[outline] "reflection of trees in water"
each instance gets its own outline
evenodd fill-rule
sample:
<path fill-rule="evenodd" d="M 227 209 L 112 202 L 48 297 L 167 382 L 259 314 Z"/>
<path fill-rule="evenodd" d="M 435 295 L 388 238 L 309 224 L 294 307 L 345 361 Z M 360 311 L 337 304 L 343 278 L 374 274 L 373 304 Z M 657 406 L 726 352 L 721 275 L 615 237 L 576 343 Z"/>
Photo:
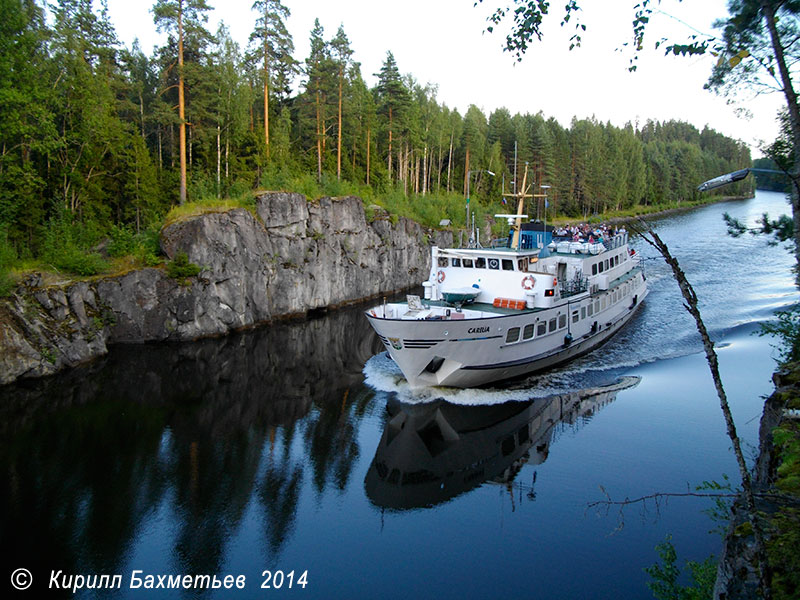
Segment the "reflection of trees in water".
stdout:
<path fill-rule="evenodd" d="M 199 573 L 220 571 L 229 539 L 238 530 L 251 499 L 256 499 L 266 522 L 264 534 L 269 551 L 277 554 L 292 532 L 307 459 L 312 463 L 315 490 L 321 494 L 326 486 L 345 487 L 359 452 L 355 434 L 372 394 L 366 392 L 349 398 L 349 389 L 361 381 L 363 364 L 379 347 L 360 310 L 347 310 L 308 322 L 279 324 L 263 330 L 190 344 L 119 347 L 103 360 L 64 375 L 0 388 L 0 470 L 0 537 L 44 572 L 54 567 L 69 572 L 120 573 L 135 541 L 156 514 L 172 514 L 176 520 L 175 564 L 163 567 Z M 306 446 L 298 454 L 298 441 Z"/>

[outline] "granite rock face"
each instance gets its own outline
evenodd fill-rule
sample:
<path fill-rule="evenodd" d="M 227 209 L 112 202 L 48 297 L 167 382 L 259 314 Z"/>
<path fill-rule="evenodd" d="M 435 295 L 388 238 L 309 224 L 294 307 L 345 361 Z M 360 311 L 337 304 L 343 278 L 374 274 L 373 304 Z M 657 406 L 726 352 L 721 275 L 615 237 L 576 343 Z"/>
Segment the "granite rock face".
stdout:
<path fill-rule="evenodd" d="M 428 276 L 431 245 L 451 246 L 452 234 L 428 231 L 404 217 L 394 222 L 382 214 L 368 223 L 361 199 L 355 197 L 325 198 L 309 203 L 302 194 L 270 192 L 256 197 L 256 216 L 244 209 L 200 215 L 163 228 L 161 240 L 162 249 L 170 259 L 183 252 L 202 269 L 198 276 L 181 281 L 169 277 L 163 269 L 150 268 L 85 282 L 43 286 L 34 279 L 19 287 L 13 296 L 0 304 L 0 384 L 21 378 L 46 375 L 107 353 L 106 343 L 135 343 L 166 340 L 184 341 L 223 334 L 273 320 L 350 303 L 418 285 Z"/>

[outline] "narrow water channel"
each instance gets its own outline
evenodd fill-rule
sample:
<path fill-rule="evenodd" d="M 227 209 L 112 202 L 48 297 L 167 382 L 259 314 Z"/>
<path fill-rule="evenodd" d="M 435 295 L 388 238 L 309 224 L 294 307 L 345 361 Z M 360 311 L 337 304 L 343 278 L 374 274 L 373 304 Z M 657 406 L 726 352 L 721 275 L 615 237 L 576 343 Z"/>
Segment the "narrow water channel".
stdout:
<path fill-rule="evenodd" d="M 736 467 L 696 332 L 664 263 L 654 257 L 646 263 L 651 293 L 633 321 L 605 346 L 558 371 L 485 390 L 441 390 L 416 395 L 407 388 L 358 309 L 335 311 L 324 317 L 191 344 L 118 347 L 100 361 L 57 377 L 0 387 L 0 535 L 8 554 L 4 587 L 16 567 L 30 570 L 34 589 L 65 598 L 73 592 L 48 588 L 52 571 L 63 575 L 121 574 L 118 590 L 77 590 L 76 598 L 257 597 L 293 592 L 309 598 L 491 598 L 650 598 L 643 569 L 656 561 L 655 545 L 671 535 L 681 558 L 699 560 L 720 550 L 721 541 L 701 499 L 678 499 L 606 511 L 587 508 L 592 501 L 691 489 L 707 480 L 736 479 Z M 727 238 L 721 216 L 724 211 L 752 222 L 765 211 L 774 216 L 789 209 L 780 194 L 758 192 L 757 198 L 708 206 L 653 221 L 700 295 L 703 314 L 719 349 L 723 377 L 745 445 L 754 453 L 763 395 L 770 393 L 775 341 L 754 335 L 776 310 L 796 302 L 789 252 L 753 237 Z M 131 589 L 133 574 L 245 576 L 245 589 Z"/>

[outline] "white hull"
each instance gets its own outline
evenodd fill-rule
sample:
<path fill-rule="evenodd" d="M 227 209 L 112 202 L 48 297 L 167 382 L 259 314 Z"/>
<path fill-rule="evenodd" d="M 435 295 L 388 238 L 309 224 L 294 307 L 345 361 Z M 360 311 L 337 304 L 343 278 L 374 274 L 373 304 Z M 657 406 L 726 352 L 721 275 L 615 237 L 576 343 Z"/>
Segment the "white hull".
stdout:
<path fill-rule="evenodd" d="M 400 319 L 386 319 L 367 313 L 369 321 L 406 377 L 412 387 L 440 386 L 470 388 L 534 373 L 573 359 L 592 350 L 606 341 L 629 321 L 648 292 L 643 280 L 640 286 L 606 309 L 573 323 L 570 315 L 598 299 L 598 295 L 577 297 L 547 310 L 509 315 L 451 321 L 412 321 Z M 522 331 L 527 324 L 557 319 L 559 314 L 568 314 L 568 326 L 542 336 L 510 344 L 506 342 L 509 329 L 518 328 Z M 444 359 L 434 373 L 426 369 L 434 359 Z M 572 341 L 566 345 L 566 335 L 572 335 Z"/>

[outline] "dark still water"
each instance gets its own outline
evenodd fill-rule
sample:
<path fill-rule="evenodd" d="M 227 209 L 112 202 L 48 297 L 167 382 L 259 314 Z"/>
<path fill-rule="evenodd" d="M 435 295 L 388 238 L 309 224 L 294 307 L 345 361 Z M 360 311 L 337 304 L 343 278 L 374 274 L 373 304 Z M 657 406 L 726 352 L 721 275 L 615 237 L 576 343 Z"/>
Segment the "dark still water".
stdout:
<path fill-rule="evenodd" d="M 720 552 L 721 541 L 701 499 L 678 499 L 605 512 L 586 507 L 608 494 L 615 499 L 689 488 L 737 472 L 697 334 L 663 261 L 647 261 L 651 293 L 636 318 L 605 347 L 553 373 L 493 389 L 411 394 L 358 310 L 338 311 L 320 319 L 189 344 L 115 348 L 106 359 L 62 376 L 0 388 L 0 538 L 3 544 L 2 595 L 10 594 L 12 571 L 25 567 L 33 576 L 32 588 L 18 596 L 46 590 L 55 571 L 58 586 L 78 585 L 73 575 L 122 575 L 119 590 L 77 590 L 76 597 L 162 598 L 171 597 L 255 598 L 291 595 L 320 598 L 651 598 L 642 569 L 656 562 L 655 545 L 671 534 L 682 561 Z M 778 309 L 796 301 L 788 252 L 752 237 L 727 238 L 721 216 L 724 211 L 753 222 L 764 210 L 776 215 L 788 209 L 780 194 L 759 193 L 756 199 L 709 206 L 655 222 L 701 297 L 703 314 L 719 348 L 722 372 L 739 430 L 753 453 L 763 395 L 769 393 L 774 361 L 771 340 L 751 335 Z M 243 589 L 130 589 L 134 571 L 138 577 L 176 575 L 243 576 Z M 49 590 L 50 596 L 73 596 L 72 591 Z"/>

